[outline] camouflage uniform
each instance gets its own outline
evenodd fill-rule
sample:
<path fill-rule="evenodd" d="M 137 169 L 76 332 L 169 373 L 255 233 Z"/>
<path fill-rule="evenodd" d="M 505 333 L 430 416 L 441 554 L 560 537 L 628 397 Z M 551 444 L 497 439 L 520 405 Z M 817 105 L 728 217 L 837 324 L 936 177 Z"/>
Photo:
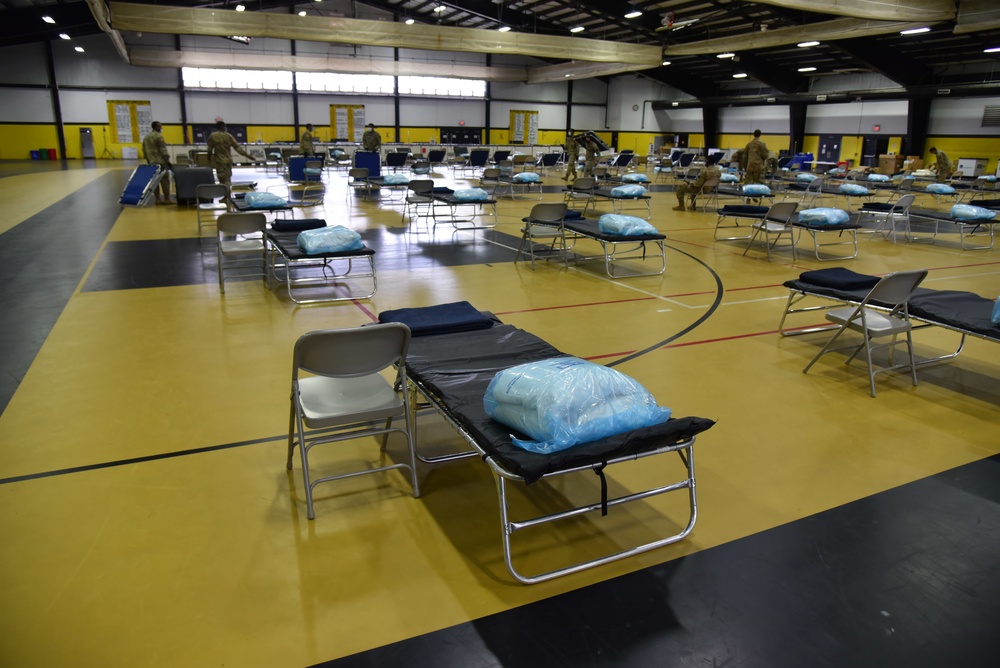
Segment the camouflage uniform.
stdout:
<path fill-rule="evenodd" d="M 937 181 L 946 181 L 951 177 L 954 171 L 952 163 L 945 152 L 937 149 L 936 154 L 936 161 Z"/>
<path fill-rule="evenodd" d="M 746 172 L 744 178 L 744 183 L 763 183 L 764 166 L 769 154 L 767 147 L 760 139 L 755 138 L 746 145 L 743 154 L 743 159 L 746 164 Z"/>
<path fill-rule="evenodd" d="M 311 131 L 307 130 L 300 135 L 300 149 L 304 156 L 311 157 L 315 155 L 314 136 Z"/>
<path fill-rule="evenodd" d="M 721 179 L 721 171 L 719 167 L 715 165 L 709 165 L 702 169 L 697 178 L 693 183 L 684 183 L 678 186 L 676 193 L 678 201 L 677 210 L 684 210 L 684 195 L 690 195 L 690 209 L 694 209 L 697 196 L 702 193 L 702 189 L 707 182 L 713 179 Z"/>
<path fill-rule="evenodd" d="M 362 141 L 362 150 L 367 151 L 376 152 L 380 150 L 382 143 L 381 135 L 373 129 L 369 129 L 363 134 Z"/>
<path fill-rule="evenodd" d="M 579 144 L 572 135 L 568 135 L 564 146 L 567 156 L 567 162 L 566 171 L 563 180 L 569 180 L 571 175 L 575 180 L 578 159 L 579 155 Z"/>
<path fill-rule="evenodd" d="M 156 201 L 165 203 L 169 203 L 170 193 L 170 178 L 168 172 L 171 168 L 169 152 L 162 134 L 157 130 L 153 129 L 142 139 L 143 153 L 148 165 L 159 165 L 164 173 L 160 181 Z"/>
<path fill-rule="evenodd" d="M 231 187 L 232 167 L 232 159 L 230 151 L 232 149 L 252 160 L 251 156 L 240 146 L 232 135 L 223 130 L 217 130 L 210 135 L 207 141 L 208 146 L 209 162 L 215 169 L 219 182 Z"/>

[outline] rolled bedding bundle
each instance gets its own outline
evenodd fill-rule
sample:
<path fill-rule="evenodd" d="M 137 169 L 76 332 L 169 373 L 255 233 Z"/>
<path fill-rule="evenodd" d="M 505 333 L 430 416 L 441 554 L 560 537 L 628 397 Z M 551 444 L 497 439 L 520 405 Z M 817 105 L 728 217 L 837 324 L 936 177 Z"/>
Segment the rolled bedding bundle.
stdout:
<path fill-rule="evenodd" d="M 654 234 L 658 234 L 658 230 L 646 220 L 634 216 L 618 214 L 602 214 L 598 221 L 598 227 L 602 233 L 626 236 L 638 236 Z"/>
<path fill-rule="evenodd" d="M 474 202 L 477 201 L 484 201 L 489 199 L 488 193 L 483 188 L 467 188 L 465 189 L 459 189 L 454 191 L 454 199 L 460 201 Z"/>
<path fill-rule="evenodd" d="M 341 252 L 359 250 L 364 247 L 359 233 L 343 226 L 338 225 L 303 231 L 297 236 L 297 244 L 306 254 L 317 254 Z"/>
<path fill-rule="evenodd" d="M 665 422 L 670 418 L 671 409 L 657 405 L 652 395 L 635 380 L 615 370 L 574 357 L 560 357 L 519 365 L 497 373 L 487 388 L 484 398 L 484 408 L 491 418 L 526 435 L 530 439 L 512 438 L 514 444 L 531 452 L 547 454 L 616 434 Z"/>

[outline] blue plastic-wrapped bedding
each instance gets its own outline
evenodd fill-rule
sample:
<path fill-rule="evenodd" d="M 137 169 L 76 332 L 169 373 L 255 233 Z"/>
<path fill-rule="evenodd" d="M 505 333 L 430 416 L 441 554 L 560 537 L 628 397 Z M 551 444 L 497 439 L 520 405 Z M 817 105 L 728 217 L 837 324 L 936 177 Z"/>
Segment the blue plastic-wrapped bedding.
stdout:
<path fill-rule="evenodd" d="M 870 191 L 865 187 L 858 184 L 845 183 L 840 185 L 838 189 L 839 192 L 848 195 L 861 196 L 870 194 Z"/>
<path fill-rule="evenodd" d="M 512 438 L 514 444 L 532 452 L 546 454 L 635 429 L 667 422 L 671 413 L 670 409 L 658 405 L 652 395 L 635 380 L 613 369 L 574 357 L 558 357 L 514 366 L 497 373 L 487 388 L 484 397 L 484 407 L 488 415 L 502 424 L 529 435 L 530 439 Z"/>
<path fill-rule="evenodd" d="M 868 181 L 876 183 L 884 183 L 890 181 L 890 176 L 884 174 L 872 173 L 867 176 Z"/>
<path fill-rule="evenodd" d="M 825 207 L 820 207 L 805 210 L 798 212 L 798 222 L 805 223 L 813 225 L 828 226 L 838 225 L 849 221 L 850 217 L 848 213 L 842 209 Z"/>
<path fill-rule="evenodd" d="M 287 206 L 287 201 L 283 198 L 272 193 L 266 192 L 250 192 L 245 195 L 244 201 L 247 208 L 254 209 L 267 209 Z"/>
<path fill-rule="evenodd" d="M 998 215 L 996 211 L 968 204 L 955 204 L 951 209 L 951 217 L 957 220 L 969 221 L 986 220 L 992 220 Z"/>
<path fill-rule="evenodd" d="M 297 239 L 298 246 L 306 253 L 311 255 L 359 250 L 364 247 L 359 233 L 346 227 L 338 225 L 334 226 L 305 230 L 299 233 Z"/>
<path fill-rule="evenodd" d="M 642 173 L 628 173 L 622 176 L 622 181 L 625 183 L 645 183 L 649 181 L 647 175 Z"/>
<path fill-rule="evenodd" d="M 612 188 L 610 192 L 612 197 L 640 197 L 646 195 L 647 191 L 644 187 L 638 184 L 629 184 Z"/>
<path fill-rule="evenodd" d="M 607 234 L 630 236 L 657 234 L 658 230 L 644 219 L 633 216 L 620 214 L 602 214 L 598 221 L 598 226 L 601 231 Z"/>
<path fill-rule="evenodd" d="M 512 437 L 528 438 L 527 434 L 516 432 L 490 418 L 482 404 L 486 389 L 497 372 L 524 363 L 566 355 L 540 338 L 510 325 L 497 324 L 488 329 L 412 339 L 407 358 L 409 376 L 420 384 L 472 438 L 481 449 L 507 471 L 531 483 L 548 473 L 606 462 L 611 459 L 646 452 L 669 445 L 681 443 L 712 427 L 713 421 L 698 417 L 673 418 L 663 423 L 630 431 L 574 446 L 551 454 L 532 453 L 514 445 Z"/>
<path fill-rule="evenodd" d="M 942 183 L 930 183 L 925 188 L 926 192 L 936 194 L 954 194 L 955 190 L 952 186 Z"/>
<path fill-rule="evenodd" d="M 489 199 L 488 193 L 484 190 L 480 188 L 468 188 L 455 190 L 453 195 L 455 200 L 461 202 L 474 202 L 485 201 Z"/>
<path fill-rule="evenodd" d="M 409 179 L 405 174 L 390 173 L 383 176 L 382 183 L 385 185 L 406 185 L 409 183 Z"/>
<path fill-rule="evenodd" d="M 739 183 L 739 178 L 736 174 L 725 173 L 720 176 L 720 182 L 725 183 Z"/>
<path fill-rule="evenodd" d="M 747 184 L 742 187 L 742 191 L 744 195 L 753 197 L 770 196 L 771 194 L 771 190 L 768 186 L 761 184 Z"/>
<path fill-rule="evenodd" d="M 819 177 L 814 174 L 806 172 L 796 174 L 796 180 L 804 182 L 811 182 Z"/>
<path fill-rule="evenodd" d="M 513 176 L 512 181 L 519 183 L 535 183 L 540 182 L 541 178 L 537 173 L 531 172 L 521 172 Z"/>

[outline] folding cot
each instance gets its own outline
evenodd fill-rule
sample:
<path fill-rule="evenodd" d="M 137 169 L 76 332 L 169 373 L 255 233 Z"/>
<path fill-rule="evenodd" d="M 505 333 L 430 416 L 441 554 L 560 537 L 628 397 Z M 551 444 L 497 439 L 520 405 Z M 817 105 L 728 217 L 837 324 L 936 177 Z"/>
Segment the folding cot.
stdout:
<path fill-rule="evenodd" d="M 917 366 L 931 364 L 953 359 L 962 352 L 967 335 L 994 342 L 1000 343 L 1000 324 L 993 323 L 991 319 L 995 301 L 967 291 L 939 290 L 918 287 L 907 302 L 910 318 L 923 323 L 914 329 L 935 326 L 959 333 L 961 337 L 955 351 L 935 357 L 918 360 Z M 878 277 L 855 273 L 845 268 L 837 267 L 802 273 L 798 278 L 782 283 L 791 290 L 777 329 L 782 337 L 829 330 L 836 327 L 829 325 L 786 327 L 787 317 L 824 311 L 844 304 L 857 305 L 863 300 L 873 285 L 878 282 Z M 801 302 L 808 298 L 817 298 L 834 302 L 833 306 L 823 304 L 800 307 Z"/>
<path fill-rule="evenodd" d="M 612 278 L 662 275 L 666 269 L 665 250 L 665 236 L 659 233 L 642 235 L 620 235 L 604 233 L 600 230 L 598 221 L 581 218 L 567 218 L 563 223 L 567 240 L 585 239 L 597 242 L 601 246 L 602 256 L 585 256 L 574 254 L 574 261 L 603 258 L 607 275 Z M 644 262 L 651 259 L 660 261 L 645 271 L 635 271 L 635 261 Z M 623 273 L 619 264 L 628 260 L 632 269 L 627 273 Z M 647 255 L 648 244 L 655 250 L 652 254 Z"/>
<path fill-rule="evenodd" d="M 139 165 L 132 172 L 119 200 L 119 204 L 123 206 L 147 206 L 154 196 L 157 187 L 160 181 L 165 175 L 159 165 Z"/>
<path fill-rule="evenodd" d="M 852 214 L 847 222 L 830 225 L 799 221 L 799 212 L 795 212 L 788 221 L 792 232 L 809 234 L 813 242 L 814 254 L 817 260 L 824 261 L 851 259 L 855 258 L 859 251 L 857 233 L 862 227 L 857 213 Z M 770 207 L 750 205 L 726 205 L 716 211 L 718 215 L 714 236 L 715 240 L 751 240 L 754 235 L 754 225 L 767 221 Z M 749 221 L 751 225 L 747 228 L 748 234 L 741 236 L 733 236 L 720 238 L 717 236 L 719 229 L 740 228 L 739 220 Z M 849 245 L 854 251 L 849 255 L 824 256 L 821 251 L 822 247 Z M 820 241 L 820 233 L 834 233 L 838 239 L 832 241 Z M 724 221 L 731 221 L 732 224 L 724 225 Z M 797 245 L 797 239 L 792 240 L 793 245 Z M 776 220 L 772 222 L 784 222 Z"/>
<path fill-rule="evenodd" d="M 300 220 L 275 222 L 266 234 L 268 253 L 268 285 L 270 289 L 272 279 L 285 286 L 290 299 L 299 305 L 368 299 L 375 295 L 378 288 L 374 258 L 376 252 L 366 246 L 358 250 L 310 254 L 302 250 L 297 243 L 298 234 L 303 230 L 324 227 L 326 222 L 320 219 L 304 219 Z M 365 287 L 359 292 L 353 291 L 351 287 L 356 282 Z M 338 273 L 335 265 L 346 265 L 345 269 Z M 355 271 L 355 264 L 363 265 L 359 271 Z M 330 289 L 321 294 L 316 291 Z"/>
<path fill-rule="evenodd" d="M 619 214 L 624 213 L 626 202 L 641 202 L 645 204 L 646 210 L 646 220 L 651 217 L 651 197 L 649 194 L 635 195 L 622 195 L 614 193 L 615 188 L 603 187 L 598 187 L 593 190 L 593 197 L 612 202 L 613 212 Z"/>
<path fill-rule="evenodd" d="M 928 209 L 919 209 L 909 208 L 909 217 L 905 220 L 904 235 L 907 241 L 935 241 L 939 232 L 941 223 L 954 225 L 958 230 L 960 237 L 960 245 L 963 250 L 987 250 L 993 248 L 995 239 L 994 227 L 998 219 L 972 220 L 954 218 L 949 211 L 940 211 Z M 933 225 L 933 233 L 927 237 L 917 237 L 912 234 L 910 223 L 911 219 L 926 221 Z M 967 237 L 981 238 L 985 234 L 989 243 L 968 244 L 966 240 Z"/>
<path fill-rule="evenodd" d="M 480 455 L 494 476 L 499 498 L 502 549 L 507 570 L 517 581 L 528 584 L 541 582 L 636 555 L 680 541 L 691 533 L 697 517 L 693 448 L 696 436 L 715 424 L 704 418 L 686 417 L 581 444 L 550 454 L 535 454 L 513 444 L 511 429 L 489 418 L 482 403 L 488 385 L 497 372 L 524 363 L 569 356 L 534 335 L 479 313 L 468 302 L 431 307 L 382 312 L 380 322 L 405 322 L 413 333 L 405 365 L 411 408 L 416 414 L 418 405 L 430 406 L 472 446 L 472 451 L 427 457 L 417 452 L 422 461 L 433 463 Z M 647 542 L 537 574 L 525 575 L 515 566 L 511 538 L 519 531 L 597 511 L 606 515 L 610 509 L 629 502 L 646 499 L 670 492 L 687 492 L 689 511 L 687 519 L 657 532 L 657 536 Z M 508 500 L 508 485 L 525 484 L 590 470 L 601 479 L 599 499 L 536 517 L 513 519 Z M 677 453 L 682 464 L 679 479 L 639 491 L 630 491 L 609 499 L 605 470 L 613 465 L 666 453 Z M 419 449 L 421 445 L 414 414 L 414 442 Z"/>
<path fill-rule="evenodd" d="M 496 199 L 490 198 L 479 200 L 465 200 L 457 198 L 453 190 L 446 187 L 435 187 L 431 192 L 431 197 L 434 202 L 431 211 L 432 224 L 435 228 L 439 221 L 438 210 L 443 209 L 448 211 L 441 222 L 450 224 L 457 229 L 471 229 L 490 228 L 495 226 L 497 217 L 496 206 Z M 478 208 L 479 215 L 493 215 L 493 222 L 486 224 L 475 224 L 476 213 L 467 213 L 463 210 Z M 482 210 L 486 206 L 491 207 L 491 214 L 487 214 Z"/>
<path fill-rule="evenodd" d="M 479 181 L 479 187 L 487 190 L 492 197 L 499 197 L 508 196 L 513 200 L 541 199 L 543 193 L 541 180 L 533 181 L 524 180 L 518 174 L 533 173 L 521 171 L 516 174 L 503 174 L 499 168 L 486 168 Z"/>

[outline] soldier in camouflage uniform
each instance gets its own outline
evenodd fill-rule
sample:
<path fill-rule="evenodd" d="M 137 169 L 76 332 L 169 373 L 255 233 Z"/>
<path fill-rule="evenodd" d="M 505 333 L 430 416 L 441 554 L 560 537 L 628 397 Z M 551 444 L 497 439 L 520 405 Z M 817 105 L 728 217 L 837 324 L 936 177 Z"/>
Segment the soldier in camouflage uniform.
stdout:
<path fill-rule="evenodd" d="M 162 127 L 159 121 L 154 121 L 151 125 L 152 130 L 142 139 L 143 152 L 148 165 L 160 165 L 163 174 L 156 193 L 156 204 L 170 204 L 170 177 L 169 172 L 171 168 L 170 157 L 165 141 L 161 133 Z"/>
<path fill-rule="evenodd" d="M 215 169 L 219 182 L 231 188 L 232 166 L 232 157 L 230 152 L 231 148 L 254 162 L 254 158 L 247 153 L 227 130 L 226 125 L 223 121 L 219 121 L 216 126 L 216 131 L 211 134 L 207 141 L 209 162 Z"/>
<path fill-rule="evenodd" d="M 761 131 L 758 129 L 754 131 L 754 137 L 746 146 L 743 151 L 743 160 L 746 165 L 746 172 L 744 178 L 744 183 L 750 184 L 763 183 L 763 179 L 765 162 L 768 158 L 769 152 L 765 144 L 760 139 Z"/>

